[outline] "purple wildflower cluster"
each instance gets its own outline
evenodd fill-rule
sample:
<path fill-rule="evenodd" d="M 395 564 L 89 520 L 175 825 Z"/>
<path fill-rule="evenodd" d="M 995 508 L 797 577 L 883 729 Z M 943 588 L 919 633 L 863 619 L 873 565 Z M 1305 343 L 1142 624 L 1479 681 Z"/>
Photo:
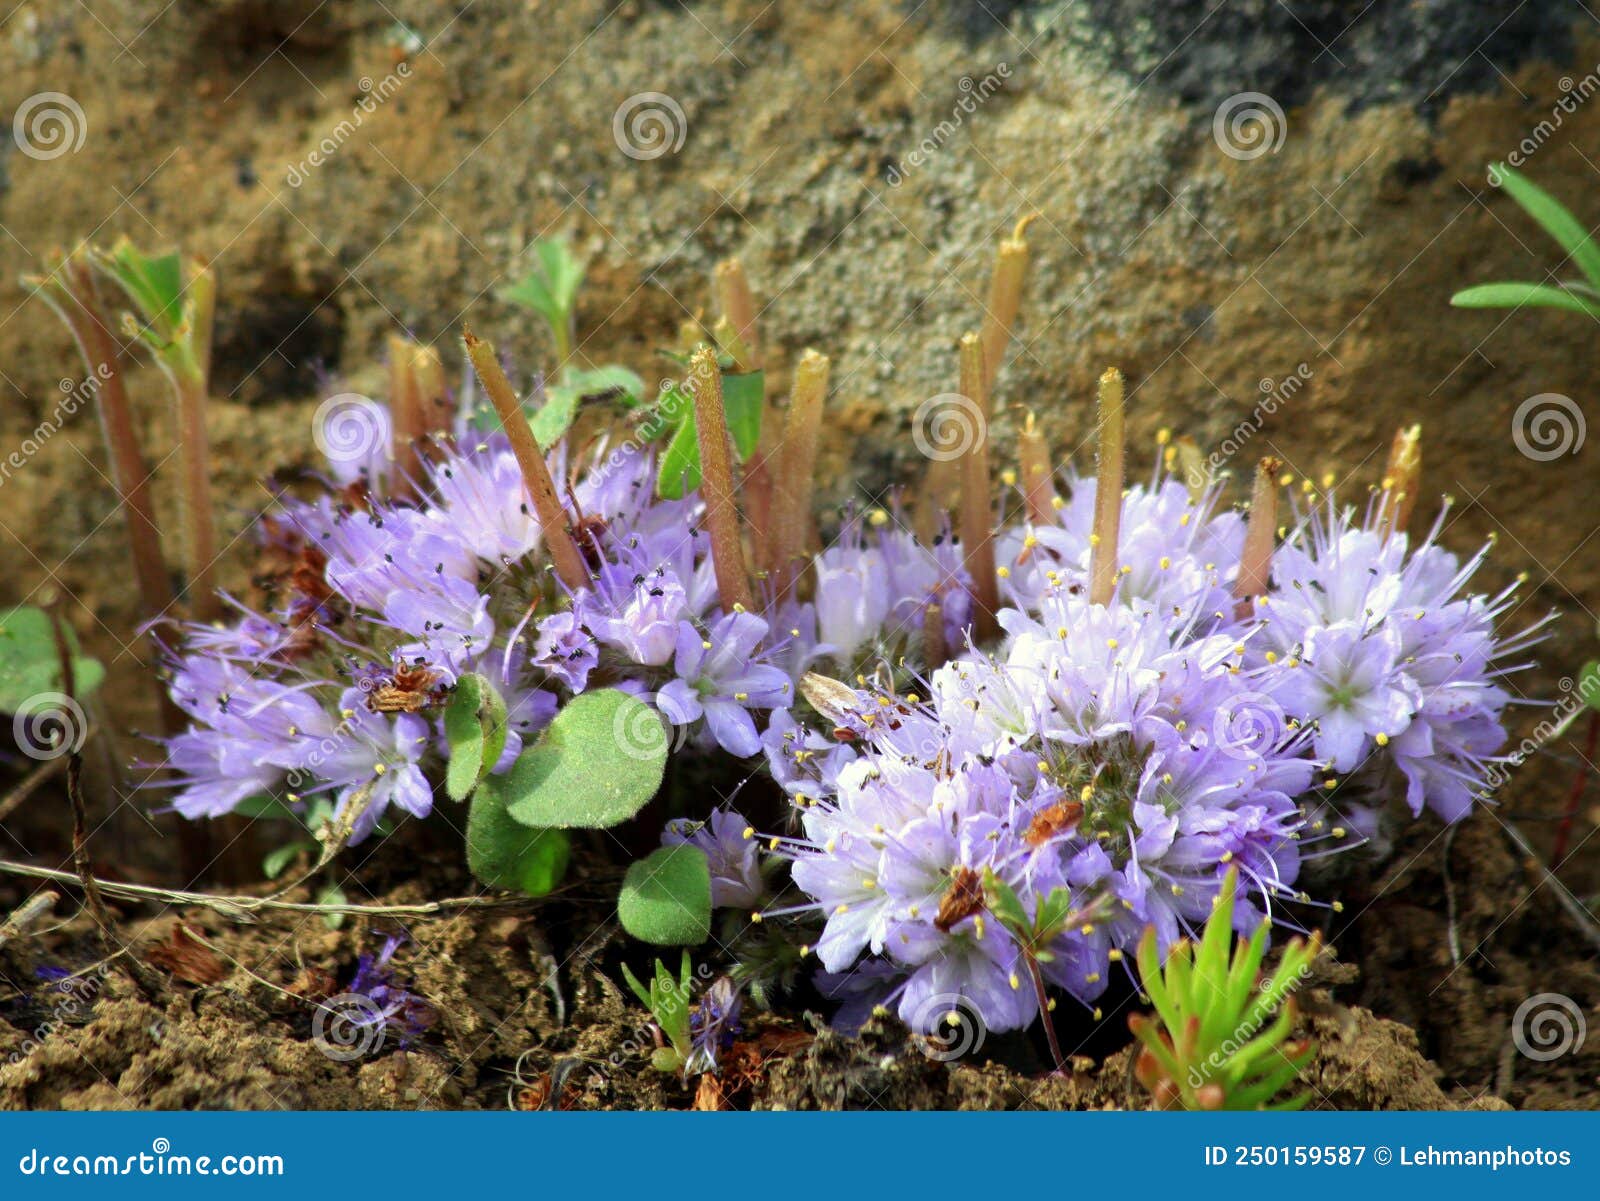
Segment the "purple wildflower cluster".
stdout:
<path fill-rule="evenodd" d="M 1115 590 L 1108 604 L 1090 604 L 1095 480 L 1075 481 L 1048 521 L 1030 521 L 998 536 L 1002 645 L 993 655 L 975 648 L 930 674 L 911 692 L 810 682 L 805 694 L 835 728 L 818 732 L 776 713 L 765 736 L 772 771 L 795 802 L 800 834 L 770 840 L 824 924 L 815 949 L 837 996 L 894 1007 L 913 1028 L 931 1032 L 952 1012 L 974 1011 L 991 1031 L 1026 1027 L 1039 1011 L 1020 944 L 993 918 L 985 888 L 1001 881 L 1034 913 L 1054 890 L 1066 888 L 1087 919 L 1056 932 L 1039 966 L 1049 982 L 1091 1005 L 1106 984 L 1108 969 L 1153 925 L 1163 950 L 1207 917 L 1229 868 L 1240 872 L 1236 926 L 1250 931 L 1265 917 L 1293 925 L 1281 902 L 1311 900 L 1298 884 L 1305 861 L 1350 844 L 1337 815 L 1334 773 L 1375 779 L 1399 770 L 1414 814 L 1426 804 L 1450 822 L 1465 816 L 1503 739 L 1503 658 L 1527 641 L 1497 642 L 1492 623 L 1508 607 L 1509 591 L 1491 599 L 1463 594 L 1482 553 L 1464 565 L 1436 544 L 1438 528 L 1417 546 L 1329 502 L 1276 549 L 1266 596 L 1236 598 L 1246 523 L 1162 474 L 1124 496 Z"/>
<path fill-rule="evenodd" d="M 552 572 L 513 451 L 504 436 L 462 426 L 424 458 L 423 477 L 399 500 L 383 455 L 333 462 L 327 494 L 312 502 L 287 497 L 265 527 L 277 603 L 262 613 L 234 601 L 235 618 L 225 626 L 189 625 L 171 659 L 171 694 L 193 724 L 165 745 L 175 808 L 192 819 L 226 814 L 253 798 L 272 797 L 302 813 L 319 798 L 330 798 L 359 841 L 389 811 L 427 815 L 444 755 L 441 708 L 459 675 L 477 671 L 493 682 L 508 703 L 509 737 L 495 770 L 503 772 L 568 699 L 591 688 L 614 686 L 648 701 L 689 742 L 744 757 L 760 752 L 756 713 L 791 703 L 791 670 L 817 654 L 812 606 L 792 602 L 769 614 L 719 611 L 701 499 L 657 499 L 652 456 L 629 446 L 573 465 L 562 446 L 547 456 L 551 476 L 565 487 L 567 512 L 591 572 L 592 586 L 573 592 Z M 387 426 L 387 412 L 369 401 L 373 421 Z M 342 812 L 358 797 L 365 802 L 359 813 Z"/>

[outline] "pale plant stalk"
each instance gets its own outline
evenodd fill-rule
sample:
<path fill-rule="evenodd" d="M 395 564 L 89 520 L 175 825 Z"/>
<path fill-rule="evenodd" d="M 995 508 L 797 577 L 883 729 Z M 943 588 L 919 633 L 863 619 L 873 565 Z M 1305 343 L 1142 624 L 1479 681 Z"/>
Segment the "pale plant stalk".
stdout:
<path fill-rule="evenodd" d="M 965 565 L 973 583 L 975 636 L 984 640 L 996 634 L 999 600 L 993 535 L 994 519 L 988 457 L 988 407 L 983 342 L 978 335 L 969 333 L 962 338 L 959 351 L 959 385 L 961 393 L 975 404 L 981 417 L 977 437 L 969 441 L 960 460 L 960 497 L 958 513 L 959 534 L 965 557 Z"/>
<path fill-rule="evenodd" d="M 1270 582 L 1271 560 L 1275 545 L 1278 516 L 1278 480 L 1283 464 L 1276 458 L 1264 457 L 1257 463 L 1244 542 L 1234 592 L 1240 617 L 1246 617 L 1252 612 L 1255 598 L 1265 595 Z"/>
<path fill-rule="evenodd" d="M 392 418 L 390 459 L 392 466 L 391 493 L 395 500 L 406 501 L 415 497 L 419 475 L 418 442 L 422 433 L 422 417 L 418 385 L 414 373 L 414 353 L 418 348 L 407 339 L 398 335 L 391 335 L 388 340 L 389 380 L 389 395 Z"/>
<path fill-rule="evenodd" d="M 982 334 L 985 369 L 985 391 L 991 393 L 1020 310 L 1028 260 L 1028 248 L 1025 237 L 1027 227 L 1037 218 L 1035 213 L 1019 219 L 1010 237 L 1003 238 L 999 244 L 992 274 Z"/>
<path fill-rule="evenodd" d="M 566 586 L 575 592 L 590 586 L 591 580 L 587 566 L 573 537 L 568 514 L 561 504 L 547 465 L 512 386 L 496 357 L 493 345 L 466 331 L 464 341 L 473 369 L 493 404 L 513 449 L 556 573 Z"/>
<path fill-rule="evenodd" d="M 1050 524 L 1054 520 L 1057 497 L 1053 483 L 1053 471 L 1047 439 L 1037 424 L 1035 414 L 1031 411 L 1026 414 L 1024 425 L 1019 437 L 1018 455 L 1021 481 L 1028 521 L 1036 525 Z"/>
<path fill-rule="evenodd" d="M 418 346 L 412 354 L 412 373 L 419 409 L 421 434 L 424 438 L 448 435 L 452 427 L 454 414 L 452 410 L 442 362 L 437 350 L 431 346 Z"/>
<path fill-rule="evenodd" d="M 924 671 L 930 672 L 944 665 L 948 658 L 948 649 L 944 629 L 942 606 L 936 603 L 930 603 L 924 608 L 922 630 L 922 645 L 924 661 Z"/>
<path fill-rule="evenodd" d="M 1421 473 L 1421 425 L 1414 424 L 1398 431 L 1392 441 L 1383 481 L 1384 496 L 1381 505 L 1380 527 L 1384 540 L 1406 529 L 1418 495 Z"/>
<path fill-rule="evenodd" d="M 785 421 L 776 480 L 776 507 L 770 566 L 776 577 L 777 596 L 786 597 L 796 585 L 805 553 L 810 525 L 818 445 L 831 364 L 826 356 L 807 349 L 796 366 L 793 390 Z"/>
<path fill-rule="evenodd" d="M 215 300 L 215 274 L 207 267 L 196 265 L 185 287 L 193 316 L 188 339 L 194 354 L 183 368 L 168 371 L 177 399 L 180 463 L 185 520 L 189 535 L 191 611 L 197 620 L 211 622 L 221 616 L 222 604 L 213 581 L 219 553 L 210 474 L 210 449 L 206 414 L 209 401 L 210 350 Z"/>
<path fill-rule="evenodd" d="M 1180 475 L 1192 501 L 1198 503 L 1206 491 L 1208 478 L 1205 456 L 1193 438 L 1185 434 L 1175 439 L 1169 449 L 1172 456 L 1172 469 Z"/>
<path fill-rule="evenodd" d="M 1110 367 L 1100 378 L 1098 387 L 1097 440 L 1097 480 L 1091 539 L 1090 603 L 1103 605 L 1111 602 L 1119 572 L 1117 560 L 1124 475 L 1125 443 L 1124 379 L 1119 369 Z"/>
<path fill-rule="evenodd" d="M 714 288 L 718 309 L 726 319 L 748 358 L 747 362 L 741 361 L 742 368 L 748 370 L 756 369 L 760 364 L 756 306 L 748 280 L 740 259 L 730 258 L 718 262 L 714 272 Z"/>
<path fill-rule="evenodd" d="M 720 602 L 725 612 L 753 609 L 754 604 L 744 553 L 741 526 L 733 478 L 732 460 L 722 394 L 721 375 L 714 350 L 704 346 L 691 356 L 689 378 L 694 400 L 694 418 L 701 465 L 701 488 Z"/>

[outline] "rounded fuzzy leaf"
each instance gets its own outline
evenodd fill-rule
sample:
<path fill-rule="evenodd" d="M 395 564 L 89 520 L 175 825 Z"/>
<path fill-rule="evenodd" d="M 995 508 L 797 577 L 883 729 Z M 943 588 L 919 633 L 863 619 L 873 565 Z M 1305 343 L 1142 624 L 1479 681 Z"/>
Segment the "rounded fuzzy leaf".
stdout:
<path fill-rule="evenodd" d="M 444 714 L 444 729 L 450 751 L 446 777 L 447 794 L 456 801 L 465 799 L 494 766 L 504 750 L 507 734 L 507 712 L 503 698 L 487 679 L 475 672 L 461 676 Z"/>
<path fill-rule="evenodd" d="M 658 945 L 697 945 L 709 937 L 711 922 L 710 866 L 704 852 L 686 843 L 659 849 L 628 867 L 617 905 L 622 926 L 636 938 Z"/>
<path fill-rule="evenodd" d="M 474 792 L 469 810 L 466 837 L 468 864 L 475 877 L 486 886 L 524 892 L 533 896 L 545 896 L 560 882 L 566 870 L 570 849 L 568 837 L 563 831 L 531 828 L 516 821 L 507 813 L 503 801 L 493 788 L 483 787 Z"/>
<path fill-rule="evenodd" d="M 0 713 L 16 713 L 35 697 L 64 692 L 60 660 L 50 617 L 44 610 L 29 605 L 0 610 Z M 80 699 L 92 692 L 103 679 L 105 670 L 96 659 L 79 656 L 77 639 L 69 629 L 66 642 L 72 657 L 74 692 Z"/>
<path fill-rule="evenodd" d="M 510 816 L 526 825 L 547 828 L 607 828 L 628 820 L 655 796 L 663 778 L 669 742 L 663 722 L 653 709 L 628 694 L 604 688 L 575 697 L 557 715 L 536 745 L 524 752 L 506 774 L 485 779 L 479 790 L 492 788 L 503 799 Z"/>

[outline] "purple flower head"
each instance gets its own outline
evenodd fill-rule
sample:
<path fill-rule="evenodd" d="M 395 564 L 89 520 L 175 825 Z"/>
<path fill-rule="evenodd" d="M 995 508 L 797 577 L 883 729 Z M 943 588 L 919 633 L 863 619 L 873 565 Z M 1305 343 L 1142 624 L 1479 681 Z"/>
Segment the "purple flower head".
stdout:
<path fill-rule="evenodd" d="M 298 767 L 311 775 L 316 783 L 304 792 L 335 791 L 341 818 L 350 806 L 361 806 L 352 824 L 352 844 L 370 835 L 390 804 L 414 816 L 425 816 L 432 810 L 433 790 L 418 764 L 430 746 L 430 726 L 421 716 L 404 713 L 389 715 L 370 710 L 360 689 L 349 689 L 341 697 L 341 722 L 337 730 L 306 754 Z"/>
<path fill-rule="evenodd" d="M 783 671 L 759 661 L 758 648 L 767 635 L 767 621 L 750 613 L 737 611 L 719 616 L 704 634 L 688 621 L 679 623 L 674 668 L 677 676 L 657 693 L 656 703 L 663 716 L 674 725 L 688 725 L 704 718 L 708 736 L 729 753 L 743 757 L 757 754 L 762 746 L 750 711 L 783 708 L 791 702 L 792 682 Z"/>
<path fill-rule="evenodd" d="M 1088 1003 L 1104 988 L 1113 952 L 1129 950 L 1147 925 L 1154 925 L 1164 944 L 1203 922 L 1229 865 L 1237 864 L 1262 908 L 1294 894 L 1303 819 L 1295 798 L 1309 789 L 1313 774 L 1305 733 L 1285 722 L 1250 722 L 1244 708 L 1271 704 L 1235 638 L 1196 633 L 1194 617 L 1178 619 L 1151 608 L 1094 606 L 1064 593 L 1050 596 L 1037 621 L 1011 610 L 1002 616 L 1009 644 L 999 659 L 970 656 L 932 674 L 928 702 L 857 692 L 860 739 L 836 770 L 821 769 L 826 746 L 796 727 L 768 740 L 769 759 L 797 802 L 801 836 L 778 843 L 825 925 L 815 950 L 829 973 L 895 968 L 887 998 L 912 1027 L 929 1033 L 955 1012 L 997 1031 L 1029 1025 L 1039 1012 L 1020 947 L 990 911 L 984 879 L 1003 880 L 1031 913 L 1052 890 L 1067 889 L 1076 910 L 1095 905 L 1109 915 L 1061 930 L 1050 947 L 1046 978 Z"/>
<path fill-rule="evenodd" d="M 715 1071 L 719 1055 L 733 1046 L 736 1035 L 743 1031 L 739 1021 L 742 1006 L 742 997 L 738 987 L 729 976 L 719 976 L 710 986 L 690 1014 L 690 1032 L 693 1049 L 684 1068 L 685 1076 Z"/>
<path fill-rule="evenodd" d="M 598 662 L 598 651 L 594 637 L 585 629 L 579 611 L 572 609 L 555 613 L 540 621 L 531 656 L 532 663 L 562 682 L 571 692 L 580 693 L 585 689 L 589 675 Z"/>
<path fill-rule="evenodd" d="M 363 952 L 358 958 L 357 967 L 345 992 L 368 999 L 369 1006 L 344 1006 L 339 1012 L 340 1017 L 357 1026 L 383 1026 L 397 1033 L 401 1049 L 409 1046 L 422 1036 L 435 1022 L 436 1014 L 428 1003 L 401 984 L 392 961 L 394 954 L 407 941 L 404 935 L 390 935 L 378 953 Z"/>
<path fill-rule="evenodd" d="M 1407 534 L 1383 530 L 1376 506 L 1358 522 L 1354 511 L 1331 502 L 1302 522 L 1273 558 L 1273 589 L 1257 609 L 1264 622 L 1264 639 L 1252 644 L 1256 662 L 1271 661 L 1268 689 L 1292 716 L 1317 725 L 1317 753 L 1339 772 L 1360 772 L 1373 791 L 1387 769 L 1396 768 L 1406 783 L 1406 799 L 1414 816 L 1427 806 L 1448 822 L 1466 816 L 1474 798 L 1486 794 L 1491 768 L 1506 739 L 1501 717 L 1510 698 L 1499 679 L 1525 665 L 1502 662 L 1538 640 L 1544 621 L 1507 640 L 1496 637 L 1494 622 L 1510 605 L 1513 587 L 1492 598 L 1466 592 L 1487 548 L 1464 563 L 1435 543 L 1447 511 L 1413 550 Z"/>
<path fill-rule="evenodd" d="M 742 816 L 730 810 L 718 808 L 705 823 L 682 818 L 669 821 L 662 835 L 663 846 L 689 844 L 701 850 L 707 855 L 711 877 L 711 900 L 714 907 L 750 911 L 762 906 L 768 891 L 760 870 L 759 849 L 751 828 Z"/>

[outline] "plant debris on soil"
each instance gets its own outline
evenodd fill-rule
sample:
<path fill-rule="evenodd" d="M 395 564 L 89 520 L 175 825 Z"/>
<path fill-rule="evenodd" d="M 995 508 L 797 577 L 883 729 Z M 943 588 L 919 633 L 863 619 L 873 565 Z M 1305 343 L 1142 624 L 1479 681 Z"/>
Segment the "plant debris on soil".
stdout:
<path fill-rule="evenodd" d="M 995 1037 L 956 1060 L 891 1017 L 874 1017 L 855 1038 L 831 1031 L 822 1006 L 780 1004 L 775 1012 L 751 1014 L 717 1072 L 690 1083 L 650 1067 L 654 1044 L 648 1016 L 620 986 L 619 964 L 628 951 L 611 915 L 579 885 L 525 910 L 477 910 L 410 922 L 394 959 L 395 978 L 437 1018 L 414 1040 L 389 1030 L 353 1055 L 316 1038 L 319 1007 L 348 988 L 360 958 L 403 929 L 390 919 L 351 918 L 338 930 L 302 913 L 268 911 L 248 926 L 195 906 L 176 911 L 116 902 L 115 939 L 149 968 L 144 986 L 117 961 L 103 963 L 92 924 L 83 914 L 45 919 L 32 934 L 0 943 L 0 1107 L 86 1109 L 1087 1109 L 1144 1107 L 1149 1099 L 1134 1079 L 1125 1018 L 1136 996 L 1097 1022 L 1065 1007 L 1057 1015 L 1070 1070 L 1048 1074 L 1043 1048 L 1020 1036 Z M 1596 1104 L 1600 1044 L 1546 1063 L 1511 1054 L 1511 1012 L 1530 993 L 1559 990 L 1590 1010 L 1600 1001 L 1600 971 L 1539 872 L 1514 854 L 1491 816 L 1479 815 L 1448 846 L 1440 829 L 1416 830 L 1387 867 L 1391 881 L 1352 868 L 1335 948 L 1300 997 L 1301 1025 L 1318 1049 L 1301 1082 L 1312 1090 L 1311 1109 L 1589 1108 Z M 408 905 L 470 885 L 430 875 L 395 885 L 375 900 Z M 1447 873 L 1459 904 L 1452 938 L 1439 900 Z M 0 887 L 0 903 L 10 908 L 28 894 L 12 880 Z"/>

